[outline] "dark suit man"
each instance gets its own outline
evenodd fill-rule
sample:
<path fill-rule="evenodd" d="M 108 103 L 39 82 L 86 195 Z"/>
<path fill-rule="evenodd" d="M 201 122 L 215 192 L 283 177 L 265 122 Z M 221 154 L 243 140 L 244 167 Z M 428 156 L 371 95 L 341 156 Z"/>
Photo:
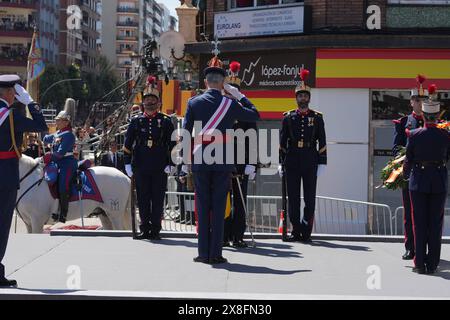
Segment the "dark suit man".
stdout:
<path fill-rule="evenodd" d="M 112 167 L 113 167 L 124 173 L 125 173 L 124 155 L 123 153 L 118 151 L 117 144 L 117 142 L 111 142 L 110 145 L 110 151 L 103 154 L 100 164 L 101 166 Z"/>
<path fill-rule="evenodd" d="M 259 120 L 259 113 L 251 102 L 236 88 L 224 84 L 226 74 L 222 62 L 215 56 L 210 62 L 204 72 L 206 78 L 205 83 L 207 90 L 204 94 L 195 97 L 189 100 L 185 117 L 184 127 L 191 135 L 196 125 L 192 158 L 192 170 L 194 175 L 196 199 L 196 208 L 198 215 L 198 256 L 193 261 L 214 264 L 227 262 L 222 253 L 224 222 L 227 194 L 230 189 L 231 173 L 234 169 L 234 158 L 228 164 L 226 154 L 226 145 L 227 141 L 226 130 L 232 129 L 236 120 L 252 122 Z M 223 88 L 236 99 L 225 98 L 222 93 Z M 210 147 L 216 147 L 217 153 Z M 222 149 L 222 156 L 218 155 Z M 207 151 L 212 151 L 208 156 Z M 209 155 L 213 158 L 208 160 Z"/>

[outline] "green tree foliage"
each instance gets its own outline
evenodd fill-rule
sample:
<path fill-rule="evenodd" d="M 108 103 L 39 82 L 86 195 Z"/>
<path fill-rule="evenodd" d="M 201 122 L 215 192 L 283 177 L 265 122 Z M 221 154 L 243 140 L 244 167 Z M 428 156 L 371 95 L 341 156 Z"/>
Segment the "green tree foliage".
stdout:
<path fill-rule="evenodd" d="M 105 56 L 99 56 L 97 59 L 97 72 L 83 72 L 79 66 L 74 64 L 69 66 L 53 65 L 47 65 L 45 72 L 40 80 L 40 102 L 42 106 L 47 107 L 55 108 L 59 111 L 63 108 L 65 100 L 70 97 L 74 99 L 78 102 L 77 113 L 77 122 L 83 122 L 89 114 L 93 104 L 113 89 L 119 84 L 119 80 L 114 71 L 114 65 L 109 62 Z M 76 79 L 81 77 L 82 81 L 76 81 L 64 82 L 54 85 L 56 83 L 62 80 L 69 79 Z M 120 99 L 118 94 L 110 96 L 111 102 L 114 99 Z"/>

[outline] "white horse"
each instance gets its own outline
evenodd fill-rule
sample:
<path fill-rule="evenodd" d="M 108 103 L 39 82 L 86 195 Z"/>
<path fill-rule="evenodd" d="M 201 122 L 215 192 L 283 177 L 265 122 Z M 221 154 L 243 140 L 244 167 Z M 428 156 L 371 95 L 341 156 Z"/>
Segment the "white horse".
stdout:
<path fill-rule="evenodd" d="M 85 218 L 94 212 L 99 215 L 103 228 L 109 230 L 127 230 L 131 229 L 131 217 L 128 209 L 130 204 L 130 179 L 117 169 L 108 167 L 92 167 L 92 174 L 102 195 L 103 203 L 98 202 L 91 200 L 82 200 L 82 207 Z M 19 162 L 19 166 L 20 178 L 22 178 L 32 170 L 31 174 L 24 179 L 21 183 L 18 195 L 19 202 L 17 207 L 21 217 L 26 226 L 28 233 L 42 233 L 45 224 L 51 224 L 51 213 L 59 213 L 59 201 L 54 199 L 51 194 L 47 184 L 44 180 L 41 184 L 33 186 L 21 199 L 20 198 L 32 185 L 43 177 L 43 164 L 40 163 L 34 171 L 33 169 L 39 162 L 27 156 L 23 155 Z M 80 219 L 80 208 L 79 201 L 74 202 L 70 202 L 67 220 Z"/>

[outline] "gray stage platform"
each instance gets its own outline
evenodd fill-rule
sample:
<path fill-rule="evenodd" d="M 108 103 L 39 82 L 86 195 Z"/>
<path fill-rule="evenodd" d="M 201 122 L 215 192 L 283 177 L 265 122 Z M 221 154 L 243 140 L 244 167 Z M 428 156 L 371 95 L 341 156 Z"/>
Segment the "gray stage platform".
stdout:
<path fill-rule="evenodd" d="M 197 253 L 196 239 L 170 238 L 158 242 L 136 241 L 122 237 L 80 237 L 12 234 L 5 261 L 8 277 L 18 280 L 20 289 L 0 289 L 0 298 L 69 298 L 78 297 L 92 298 L 99 297 L 122 298 L 191 298 L 206 299 L 210 298 L 239 299 L 354 299 L 439 298 L 450 299 L 450 244 L 444 244 L 440 272 L 432 276 L 411 273 L 412 261 L 401 261 L 404 246 L 400 243 L 315 240 L 312 244 L 286 243 L 272 239 L 257 239 L 257 247 L 239 250 L 228 248 L 223 251 L 230 263 L 217 266 L 193 263 L 192 259 Z M 367 271 L 371 265 L 380 271 L 380 289 L 369 289 L 367 284 L 370 275 Z M 80 290 L 69 289 L 67 283 L 71 276 L 68 272 L 71 266 L 80 269 Z"/>

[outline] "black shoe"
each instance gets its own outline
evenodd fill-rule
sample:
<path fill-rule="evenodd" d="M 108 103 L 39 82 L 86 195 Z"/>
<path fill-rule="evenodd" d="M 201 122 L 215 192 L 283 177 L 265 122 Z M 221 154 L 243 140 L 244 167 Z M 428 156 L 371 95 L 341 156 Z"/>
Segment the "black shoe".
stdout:
<path fill-rule="evenodd" d="M 297 235 L 291 235 L 286 238 L 282 240 L 284 241 L 287 242 L 298 242 L 302 241 L 302 240 L 301 236 Z"/>
<path fill-rule="evenodd" d="M 208 258 L 204 258 L 199 256 L 194 258 L 193 257 L 193 261 L 197 263 L 209 263 L 209 259 Z"/>
<path fill-rule="evenodd" d="M 159 233 L 150 233 L 149 239 L 152 240 L 162 240 L 162 239 Z"/>
<path fill-rule="evenodd" d="M 425 267 L 415 267 L 411 270 L 415 273 L 421 274 L 425 274 L 426 272 L 426 271 Z"/>
<path fill-rule="evenodd" d="M 431 267 L 427 265 L 426 268 L 426 273 L 428 274 L 432 274 L 436 273 L 437 269 L 438 268 L 432 267 Z"/>
<path fill-rule="evenodd" d="M 209 261 L 210 264 L 218 264 L 227 263 L 228 261 L 228 260 L 221 256 L 220 257 L 214 258 L 210 258 Z"/>
<path fill-rule="evenodd" d="M 312 240 L 311 236 L 302 236 L 301 238 L 301 242 L 306 243 L 311 243 L 312 241 Z"/>
<path fill-rule="evenodd" d="M 0 282 L 0 287 L 17 287 L 17 281 L 15 280 L 9 280 L 5 278 L 6 279 L 1 279 Z"/>
<path fill-rule="evenodd" d="M 151 236 L 149 232 L 142 232 L 138 234 L 137 234 L 135 238 L 137 240 L 151 240 Z"/>
<path fill-rule="evenodd" d="M 415 256 L 415 255 L 414 251 L 410 250 L 406 250 L 406 251 L 402 257 L 403 260 L 413 260 Z"/>
<path fill-rule="evenodd" d="M 59 220 L 59 214 L 54 213 L 53 215 L 52 213 L 52 217 L 53 221 L 58 222 Z"/>
<path fill-rule="evenodd" d="M 242 240 L 236 240 L 238 241 L 233 241 L 233 247 L 240 248 L 246 248 L 248 247 L 247 243 Z"/>

